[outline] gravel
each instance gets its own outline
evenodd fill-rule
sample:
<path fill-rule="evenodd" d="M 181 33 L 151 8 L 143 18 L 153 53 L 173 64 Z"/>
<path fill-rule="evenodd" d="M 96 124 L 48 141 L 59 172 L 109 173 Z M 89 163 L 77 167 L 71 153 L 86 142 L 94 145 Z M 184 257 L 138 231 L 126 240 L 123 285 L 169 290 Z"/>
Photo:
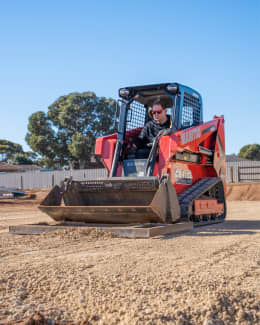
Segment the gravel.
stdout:
<path fill-rule="evenodd" d="M 260 202 L 229 202 L 228 207 L 228 218 L 227 223 L 198 228 L 193 233 L 147 239 L 124 239 L 103 231 L 95 229 L 62 230 L 37 236 L 0 233 L 0 324 L 168 324 L 220 325 L 227 324 L 258 324 L 260 320 L 260 229 L 259 221 Z"/>

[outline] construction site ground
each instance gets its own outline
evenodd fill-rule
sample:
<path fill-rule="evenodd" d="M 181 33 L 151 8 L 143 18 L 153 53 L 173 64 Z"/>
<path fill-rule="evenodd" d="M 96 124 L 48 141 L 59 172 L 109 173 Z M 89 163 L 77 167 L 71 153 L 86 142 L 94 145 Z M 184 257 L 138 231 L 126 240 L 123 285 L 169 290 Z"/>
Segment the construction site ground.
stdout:
<path fill-rule="evenodd" d="M 30 191 L 36 195 L 36 199 L 12 199 L 0 201 L 0 324 L 136 324 L 201 324 L 205 325 L 242 324 L 260 324 L 260 184 L 228 186 L 228 214 L 226 223 L 197 228 L 189 233 L 142 239 L 127 239 L 95 229 L 60 230 L 55 232 L 38 235 L 16 235 L 8 233 L 8 225 L 51 222 L 51 219 L 36 208 L 49 189 Z"/>

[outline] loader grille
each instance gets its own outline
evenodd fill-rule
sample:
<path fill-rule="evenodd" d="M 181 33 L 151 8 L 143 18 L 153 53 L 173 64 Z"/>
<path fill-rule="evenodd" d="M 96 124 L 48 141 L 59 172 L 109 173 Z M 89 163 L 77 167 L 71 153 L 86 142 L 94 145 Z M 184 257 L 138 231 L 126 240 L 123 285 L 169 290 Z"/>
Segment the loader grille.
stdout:
<path fill-rule="evenodd" d="M 136 191 L 140 190 L 145 191 L 152 191 L 156 190 L 159 186 L 159 181 L 157 177 L 137 177 L 139 178 L 131 177 L 122 178 L 112 177 L 114 178 L 109 178 L 102 180 L 97 180 L 81 181 L 79 191 L 82 192 L 92 192 L 115 191 L 121 191 L 125 190 L 132 191 Z"/>
<path fill-rule="evenodd" d="M 134 129 L 139 127 L 143 127 L 146 121 L 146 116 L 147 112 L 145 106 L 135 101 L 131 103 L 129 108 L 128 110 L 127 117 L 126 130 L 129 130 Z"/>
<path fill-rule="evenodd" d="M 185 92 L 184 94 L 184 98 L 182 116 L 182 128 L 186 128 L 194 126 L 199 125 L 201 120 L 201 107 L 199 99 Z"/>

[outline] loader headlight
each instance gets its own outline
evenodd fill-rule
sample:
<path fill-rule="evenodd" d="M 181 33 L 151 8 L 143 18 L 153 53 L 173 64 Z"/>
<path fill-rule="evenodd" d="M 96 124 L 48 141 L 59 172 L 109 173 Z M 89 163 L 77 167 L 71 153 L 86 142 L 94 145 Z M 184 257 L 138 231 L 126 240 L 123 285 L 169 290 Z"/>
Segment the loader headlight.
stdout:
<path fill-rule="evenodd" d="M 176 84 L 168 84 L 166 88 L 169 93 L 170 91 L 170 93 L 175 95 L 176 93 L 177 95 L 178 87 Z"/>
<path fill-rule="evenodd" d="M 127 98 L 128 97 L 130 93 L 129 89 L 128 89 L 122 88 L 124 89 L 120 89 L 119 92 L 119 96 L 125 98 Z"/>

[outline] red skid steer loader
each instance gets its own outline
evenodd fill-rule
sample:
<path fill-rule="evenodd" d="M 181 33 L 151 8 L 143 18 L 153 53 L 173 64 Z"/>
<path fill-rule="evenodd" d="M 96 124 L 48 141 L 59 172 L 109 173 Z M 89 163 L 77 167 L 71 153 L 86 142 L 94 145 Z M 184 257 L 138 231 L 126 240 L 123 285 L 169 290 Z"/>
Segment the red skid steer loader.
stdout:
<path fill-rule="evenodd" d="M 119 88 L 119 98 L 120 113 L 118 121 L 118 133 L 98 138 L 96 142 L 95 153 L 100 156 L 107 171 L 107 177 L 102 179 L 81 181 L 67 180 L 60 186 L 55 186 L 43 201 L 39 208 L 57 221 L 73 221 L 91 223 L 118 223 L 122 224 L 139 223 L 174 223 L 187 221 L 199 225 L 221 222 L 225 219 L 226 214 L 225 191 L 225 159 L 224 116 L 214 116 L 210 122 L 203 122 L 203 111 L 201 95 L 193 89 L 178 83 L 165 83 L 152 85 Z M 150 150 L 147 157 L 142 156 L 141 148 L 133 152 L 132 146 L 144 126 L 150 118 L 149 109 L 154 101 L 159 98 L 167 108 L 167 113 L 171 121 L 170 128 L 158 133 L 150 145 Z"/>

